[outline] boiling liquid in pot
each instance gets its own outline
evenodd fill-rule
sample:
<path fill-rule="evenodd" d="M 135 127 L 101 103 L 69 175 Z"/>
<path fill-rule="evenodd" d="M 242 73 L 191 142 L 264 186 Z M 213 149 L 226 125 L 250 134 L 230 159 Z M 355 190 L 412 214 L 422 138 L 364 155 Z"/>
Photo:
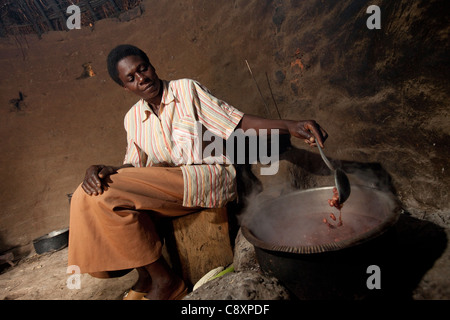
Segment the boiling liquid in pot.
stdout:
<path fill-rule="evenodd" d="M 332 242 L 336 242 L 348 239 L 367 232 L 377 225 L 381 223 L 381 220 L 362 215 L 353 215 L 353 219 L 346 219 L 346 223 L 341 225 L 340 227 L 328 227 L 318 218 L 308 223 L 308 227 L 300 228 L 298 224 L 287 221 L 285 221 L 278 227 L 284 231 L 281 233 L 265 233 L 263 237 L 266 242 L 271 243 L 275 243 L 281 246 L 297 247 L 302 246 L 314 246 Z M 327 217 L 330 213 L 325 211 L 313 214 L 318 217 Z M 345 212 L 346 217 L 352 216 L 353 212 Z"/>
<path fill-rule="evenodd" d="M 327 246 L 331 243 L 358 241 L 375 232 L 382 225 L 393 219 L 394 202 L 389 195 L 375 189 L 355 187 L 351 197 L 347 200 L 343 209 L 344 221 L 341 227 L 337 227 L 338 222 L 330 219 L 330 210 L 337 218 L 339 214 L 338 208 L 330 208 L 328 201 L 332 188 L 326 187 L 297 192 L 269 201 L 261 202 L 253 208 L 253 213 L 244 224 L 253 233 L 255 237 L 270 245 L 299 248 L 307 246 Z M 337 226 L 331 229 L 322 221 L 325 219 Z"/>

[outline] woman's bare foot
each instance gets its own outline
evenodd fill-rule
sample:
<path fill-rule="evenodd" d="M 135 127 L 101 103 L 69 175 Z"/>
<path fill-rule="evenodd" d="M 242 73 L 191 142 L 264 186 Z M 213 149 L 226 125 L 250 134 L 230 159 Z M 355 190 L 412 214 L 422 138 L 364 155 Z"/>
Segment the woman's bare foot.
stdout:
<path fill-rule="evenodd" d="M 151 278 L 151 284 L 148 293 L 144 298 L 151 300 L 166 300 L 175 298 L 186 288 L 183 280 L 178 277 L 171 269 L 166 262 L 163 257 L 162 257 L 155 262 L 146 266 L 145 267 L 147 271 Z"/>

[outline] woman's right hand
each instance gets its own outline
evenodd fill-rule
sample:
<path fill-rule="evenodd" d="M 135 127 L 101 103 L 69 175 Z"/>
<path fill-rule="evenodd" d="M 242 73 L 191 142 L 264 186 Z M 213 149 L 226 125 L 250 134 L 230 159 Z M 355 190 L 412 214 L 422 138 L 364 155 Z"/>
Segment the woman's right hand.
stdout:
<path fill-rule="evenodd" d="M 89 195 L 98 195 L 102 194 L 104 190 L 108 187 L 107 178 L 112 174 L 117 173 L 118 167 L 109 166 L 103 165 L 91 165 L 86 171 L 85 177 L 82 186 L 83 190 Z"/>

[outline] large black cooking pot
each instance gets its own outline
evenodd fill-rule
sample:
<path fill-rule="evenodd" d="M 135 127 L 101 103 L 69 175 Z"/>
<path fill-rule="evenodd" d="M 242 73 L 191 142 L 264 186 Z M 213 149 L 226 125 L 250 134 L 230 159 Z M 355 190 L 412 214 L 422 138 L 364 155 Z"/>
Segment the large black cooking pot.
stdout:
<path fill-rule="evenodd" d="M 246 239 L 254 245 L 258 261 L 263 271 L 277 278 L 299 299 L 364 299 L 374 291 L 387 267 L 386 260 L 391 241 L 391 227 L 398 220 L 400 209 L 396 200 L 391 194 L 372 188 L 361 186 L 352 186 L 352 193 L 341 210 L 343 225 L 338 227 L 339 210 L 330 207 L 327 200 L 333 198 L 332 186 L 299 191 L 274 199 L 261 202 L 254 206 L 242 224 L 242 232 Z M 336 221 L 330 219 L 330 213 L 334 214 Z"/>

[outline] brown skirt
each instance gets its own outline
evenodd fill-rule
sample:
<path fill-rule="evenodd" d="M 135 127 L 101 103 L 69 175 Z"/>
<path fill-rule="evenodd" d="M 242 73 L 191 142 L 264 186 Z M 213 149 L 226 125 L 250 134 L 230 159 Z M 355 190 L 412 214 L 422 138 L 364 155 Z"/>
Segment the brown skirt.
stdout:
<path fill-rule="evenodd" d="M 147 167 L 145 168 L 128 168 L 120 169 L 117 174 L 111 175 L 108 189 L 101 195 L 93 196 L 86 194 L 80 185 L 74 193 L 71 200 L 68 265 L 74 265 L 80 268 L 81 273 L 95 273 L 136 268 L 149 264 L 157 260 L 161 255 L 162 243 L 156 229 L 154 220 L 158 217 L 173 217 L 180 216 L 200 210 L 201 208 L 182 207 L 184 186 L 181 168 L 173 167 Z"/>

